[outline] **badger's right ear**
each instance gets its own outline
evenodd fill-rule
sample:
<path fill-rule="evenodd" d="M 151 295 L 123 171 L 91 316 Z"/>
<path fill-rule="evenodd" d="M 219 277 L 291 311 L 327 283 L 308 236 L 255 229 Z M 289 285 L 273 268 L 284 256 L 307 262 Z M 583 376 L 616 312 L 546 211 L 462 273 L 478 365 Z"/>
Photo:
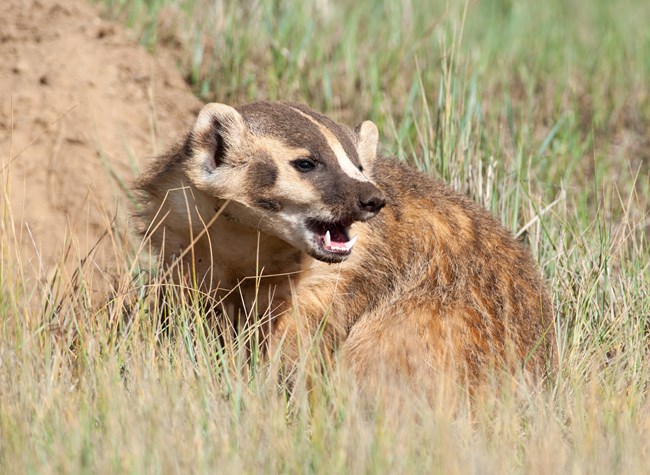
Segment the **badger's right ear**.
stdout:
<path fill-rule="evenodd" d="M 202 108 L 192 129 L 189 138 L 190 152 L 196 165 L 207 171 L 214 171 L 224 160 L 230 150 L 238 149 L 245 131 L 245 123 L 240 113 L 228 105 L 217 103 L 209 103 Z"/>
<path fill-rule="evenodd" d="M 371 121 L 367 120 L 358 125 L 354 130 L 358 138 L 357 149 L 361 163 L 365 169 L 371 169 L 377 156 L 378 143 L 379 135 L 377 126 Z"/>

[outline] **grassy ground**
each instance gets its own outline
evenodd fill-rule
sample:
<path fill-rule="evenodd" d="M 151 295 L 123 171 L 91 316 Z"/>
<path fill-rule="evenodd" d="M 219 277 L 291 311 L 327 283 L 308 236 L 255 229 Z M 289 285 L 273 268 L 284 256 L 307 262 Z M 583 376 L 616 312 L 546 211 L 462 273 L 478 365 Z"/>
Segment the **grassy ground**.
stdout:
<path fill-rule="evenodd" d="M 417 0 L 385 1 L 219 2 L 200 0 L 104 1 L 107 14 L 128 24 L 153 52 L 161 45 L 174 49 L 181 67 L 201 98 L 232 103 L 264 98 L 300 100 L 352 125 L 368 117 L 378 123 L 386 150 L 446 180 L 495 212 L 509 228 L 528 242 L 552 288 L 558 319 L 559 374 L 542 392 L 533 392 L 511 379 L 470 407 L 462 391 L 442 387 L 440 403 L 432 407 L 414 401 L 398 404 L 378 397 L 372 405 L 361 399 L 338 372 L 317 380 L 311 395 L 299 390 L 291 403 L 278 388 L 272 368 L 244 366 L 236 342 L 216 352 L 215 337 L 198 326 L 202 313 L 180 295 L 170 339 L 161 335 L 148 309 L 155 291 L 144 286 L 142 275 L 125 261 L 116 298 L 105 306 L 91 292 L 82 272 L 76 286 L 37 290 L 13 283 L 19 270 L 2 261 L 0 299 L 0 472 L 168 473 L 172 472 L 473 473 L 647 473 L 650 456 L 649 342 L 650 320 L 650 134 L 650 3 L 629 0 L 547 1 L 490 0 L 465 3 Z M 12 244 L 9 233 L 2 233 L 3 257 Z M 24 302 L 45 301 L 38 312 Z M 127 326 L 121 317 L 126 310 L 133 316 Z"/>

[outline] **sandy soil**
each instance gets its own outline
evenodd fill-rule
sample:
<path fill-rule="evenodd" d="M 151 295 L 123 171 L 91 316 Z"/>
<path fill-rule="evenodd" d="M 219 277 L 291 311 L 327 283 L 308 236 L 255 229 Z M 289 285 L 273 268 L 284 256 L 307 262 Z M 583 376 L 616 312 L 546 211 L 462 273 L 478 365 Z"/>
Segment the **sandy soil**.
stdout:
<path fill-rule="evenodd" d="M 97 268 L 107 272 L 115 265 L 114 236 L 124 236 L 129 214 L 129 199 L 119 183 L 128 183 L 142 165 L 175 140 L 191 123 L 200 106 L 170 58 L 161 53 L 152 56 L 118 25 L 100 19 L 96 9 L 85 0 L 3 0 L 0 27 L 0 156 L 3 182 L 0 209 L 6 214 L 0 223 L 5 255 L 9 261 L 18 261 L 20 270 L 29 278 L 44 279 L 67 252 L 66 262 L 79 262 L 95 247 L 90 260 Z M 114 231 L 95 246 L 108 228 Z"/>

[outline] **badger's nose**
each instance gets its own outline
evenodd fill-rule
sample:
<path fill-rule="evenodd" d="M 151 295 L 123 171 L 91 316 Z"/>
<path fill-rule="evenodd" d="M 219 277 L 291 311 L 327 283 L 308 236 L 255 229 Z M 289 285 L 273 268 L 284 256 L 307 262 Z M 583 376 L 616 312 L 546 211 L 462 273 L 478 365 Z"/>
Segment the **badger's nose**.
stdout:
<path fill-rule="evenodd" d="M 372 212 L 375 213 L 381 210 L 385 205 L 385 199 L 383 195 L 379 195 L 368 197 L 360 198 L 360 208 L 364 211 Z"/>
<path fill-rule="evenodd" d="M 359 195 L 359 199 L 358 204 L 359 208 L 364 214 L 364 220 L 369 219 L 376 215 L 385 205 L 386 201 L 384 193 L 373 185 L 368 183 L 367 186 Z"/>

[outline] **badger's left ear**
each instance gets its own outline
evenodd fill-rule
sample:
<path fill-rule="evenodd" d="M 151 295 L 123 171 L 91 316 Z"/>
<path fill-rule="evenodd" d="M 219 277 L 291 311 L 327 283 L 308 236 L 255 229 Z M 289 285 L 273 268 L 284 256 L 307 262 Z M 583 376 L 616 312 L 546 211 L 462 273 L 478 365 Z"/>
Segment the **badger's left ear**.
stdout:
<path fill-rule="evenodd" d="M 371 121 L 365 121 L 356 127 L 354 131 L 358 139 L 357 142 L 357 150 L 361 163 L 364 168 L 371 169 L 377 156 L 378 140 L 379 136 L 377 126 Z"/>
<path fill-rule="evenodd" d="M 196 165 L 208 171 L 214 171 L 229 157 L 233 155 L 233 151 L 237 151 L 245 134 L 246 127 L 243 119 L 239 112 L 228 105 L 216 103 L 211 103 L 204 106 L 200 112 L 191 131 L 191 145 Z"/>

